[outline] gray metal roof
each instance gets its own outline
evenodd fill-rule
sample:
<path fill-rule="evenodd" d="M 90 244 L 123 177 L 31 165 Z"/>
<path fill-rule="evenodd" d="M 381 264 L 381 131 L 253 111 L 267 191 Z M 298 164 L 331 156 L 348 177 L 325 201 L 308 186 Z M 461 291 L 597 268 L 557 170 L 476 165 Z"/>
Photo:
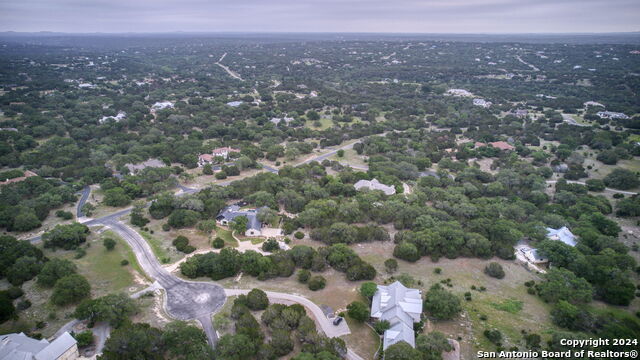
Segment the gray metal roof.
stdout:
<path fill-rule="evenodd" d="M 16 334 L 16 333 L 9 334 L 0 336 L 0 360 L 32 360 L 35 354 L 39 352 L 47 346 L 50 344 L 46 339 L 39 340 L 28 337 L 23 333 Z"/>
<path fill-rule="evenodd" d="M 232 221 L 236 218 L 241 216 L 245 216 L 248 220 L 247 225 L 247 230 L 250 229 L 260 230 L 263 224 L 258 220 L 257 215 L 258 209 L 240 210 L 240 207 L 237 205 L 230 205 L 222 210 L 220 214 L 217 217 L 218 220 L 223 220 Z"/>
<path fill-rule="evenodd" d="M 566 244 L 573 247 L 577 245 L 576 237 L 565 225 L 559 229 L 546 228 L 547 232 L 547 238 L 553 240 L 557 240 L 561 241 Z"/>
<path fill-rule="evenodd" d="M 57 359 L 71 348 L 77 344 L 76 340 L 67 332 L 65 332 L 51 343 L 44 339 L 40 340 L 31 338 L 22 333 L 17 334 L 15 333 L 0 336 L 0 360 L 53 360 Z"/>
<path fill-rule="evenodd" d="M 396 324 L 389 329 L 385 331 L 384 335 L 383 344 L 383 350 L 385 350 L 390 346 L 399 342 L 404 341 L 410 345 L 415 348 L 415 334 L 413 328 L 401 322 Z"/>
<path fill-rule="evenodd" d="M 378 190 L 382 191 L 387 195 L 392 195 L 396 193 L 395 187 L 386 185 L 380 182 L 376 179 L 370 180 L 372 181 L 366 180 L 360 180 L 354 184 L 355 190 L 359 190 L 363 188 L 367 188 L 371 190 Z"/>
<path fill-rule="evenodd" d="M 77 343 L 75 339 L 67 332 L 64 333 L 35 355 L 35 360 L 50 360 L 57 359 L 71 348 Z"/>
<path fill-rule="evenodd" d="M 420 316 L 422 312 L 422 298 L 420 290 L 408 288 L 397 281 L 388 286 L 378 285 L 378 289 L 372 298 L 371 317 L 388 321 L 392 327 L 385 331 L 383 347 L 385 349 L 389 346 L 400 341 L 405 341 L 415 348 L 415 335 L 413 329 L 413 322 L 420 322 Z"/>

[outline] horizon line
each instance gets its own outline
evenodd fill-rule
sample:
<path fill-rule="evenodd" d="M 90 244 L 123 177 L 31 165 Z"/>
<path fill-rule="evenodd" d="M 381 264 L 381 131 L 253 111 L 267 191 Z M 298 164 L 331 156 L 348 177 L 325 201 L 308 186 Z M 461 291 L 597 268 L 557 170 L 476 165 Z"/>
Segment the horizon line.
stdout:
<path fill-rule="evenodd" d="M 358 32 L 348 31 L 344 32 L 328 31 L 223 31 L 184 31 L 180 30 L 170 31 L 152 31 L 138 32 L 134 31 L 118 32 L 75 32 L 53 31 L 48 30 L 30 31 L 0 30 L 0 34 L 52 34 L 75 35 L 183 35 L 192 34 L 196 35 L 237 34 L 264 35 L 335 35 L 640 35 L 640 30 L 630 31 L 590 32 L 372 32 L 364 31 Z"/>

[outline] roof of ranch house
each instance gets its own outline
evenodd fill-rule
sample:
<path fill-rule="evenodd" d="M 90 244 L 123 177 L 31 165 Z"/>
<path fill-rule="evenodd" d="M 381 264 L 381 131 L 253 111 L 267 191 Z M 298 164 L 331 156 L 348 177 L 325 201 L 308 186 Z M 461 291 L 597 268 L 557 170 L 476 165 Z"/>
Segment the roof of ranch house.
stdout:
<path fill-rule="evenodd" d="M 420 316 L 422 312 L 422 298 L 420 290 L 408 288 L 397 281 L 388 286 L 378 285 L 378 288 L 372 300 L 371 312 L 371 316 L 378 319 L 389 321 L 391 328 L 385 331 L 384 338 L 383 349 L 400 341 L 405 341 L 412 346 L 415 346 L 414 338 L 413 323 L 420 321 Z"/>
<path fill-rule="evenodd" d="M 546 228 L 547 232 L 547 238 L 554 240 L 562 241 L 564 243 L 573 247 L 577 244 L 576 236 L 565 226 L 559 229 L 554 229 L 550 227 Z"/>
<path fill-rule="evenodd" d="M 51 343 L 45 339 L 38 340 L 28 337 L 23 333 L 13 333 L 0 336 L 0 360 L 51 360 L 58 359 L 78 342 L 67 332 L 65 332 L 57 338 Z"/>
<path fill-rule="evenodd" d="M 257 215 L 259 209 L 240 210 L 240 206 L 236 205 L 230 205 L 222 210 L 216 218 L 218 221 L 222 220 L 226 220 L 230 222 L 236 218 L 241 216 L 245 216 L 248 220 L 247 225 L 247 230 L 252 229 L 256 230 L 260 230 L 263 224 L 258 220 Z"/>
<path fill-rule="evenodd" d="M 233 148 L 229 147 L 222 147 L 214 149 L 212 151 L 213 155 L 218 154 L 233 152 L 240 152 L 240 150 L 238 149 Z"/>
<path fill-rule="evenodd" d="M 381 183 L 376 179 L 370 180 L 372 181 L 366 180 L 360 180 L 354 184 L 355 190 L 359 190 L 363 188 L 367 188 L 371 190 L 379 190 L 383 191 L 387 195 L 392 195 L 396 193 L 395 187 L 386 185 Z"/>

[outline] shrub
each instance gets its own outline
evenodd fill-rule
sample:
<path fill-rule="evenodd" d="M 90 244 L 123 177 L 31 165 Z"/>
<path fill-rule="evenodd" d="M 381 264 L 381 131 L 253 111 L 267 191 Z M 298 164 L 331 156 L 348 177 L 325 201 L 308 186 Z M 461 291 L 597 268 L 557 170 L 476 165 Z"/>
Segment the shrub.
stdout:
<path fill-rule="evenodd" d="M 25 310 L 31 307 L 32 303 L 28 299 L 24 299 L 24 300 L 19 301 L 16 307 L 17 310 L 20 311 Z"/>
<path fill-rule="evenodd" d="M 621 168 L 616 168 L 603 179 L 606 186 L 611 187 L 617 189 L 626 190 L 631 189 L 637 187 L 640 183 L 637 175 L 633 172 L 629 170 Z"/>
<path fill-rule="evenodd" d="M 448 320 L 458 315 L 462 309 L 459 298 L 450 292 L 446 290 L 439 284 L 435 284 L 430 288 L 425 297 L 424 308 L 430 315 L 439 320 Z"/>
<path fill-rule="evenodd" d="M 83 248 L 77 248 L 75 252 L 74 258 L 77 259 L 79 259 L 85 256 L 86 254 L 86 250 Z"/>
<path fill-rule="evenodd" d="M 376 283 L 372 282 L 364 282 L 360 287 L 360 294 L 364 297 L 368 299 L 371 299 L 377 291 L 377 287 Z"/>
<path fill-rule="evenodd" d="M 297 280 L 301 283 L 307 283 L 311 275 L 310 271 L 305 269 L 302 269 L 298 271 L 297 276 Z"/>
<path fill-rule="evenodd" d="M 296 231 L 294 234 L 294 237 L 297 239 L 303 239 L 305 235 L 304 234 L 304 233 L 300 231 Z"/>
<path fill-rule="evenodd" d="M 369 307 L 362 302 L 358 301 L 354 301 L 347 306 L 347 312 L 350 317 L 357 321 L 362 322 L 366 321 L 370 316 Z"/>
<path fill-rule="evenodd" d="M 61 306 L 76 303 L 90 295 L 90 285 L 86 278 L 78 274 L 72 274 L 59 279 L 56 283 L 51 298 L 51 302 L 56 305 Z"/>
<path fill-rule="evenodd" d="M 121 266 L 127 266 L 129 263 L 130 262 L 126 259 L 124 259 L 120 262 Z"/>
<path fill-rule="evenodd" d="M 225 171 L 221 170 L 215 174 L 215 178 L 219 180 L 226 179 L 227 177 L 227 175 Z"/>
<path fill-rule="evenodd" d="M 386 260 L 385 260 L 384 264 L 385 268 L 385 271 L 390 274 L 395 272 L 398 268 L 398 263 L 396 259 L 391 258 Z"/>
<path fill-rule="evenodd" d="M 212 244 L 214 248 L 219 249 L 223 248 L 225 244 L 224 240 L 222 238 L 218 237 L 217 237 L 213 240 Z"/>
<path fill-rule="evenodd" d="M 65 220 L 69 220 L 73 218 L 73 214 L 70 212 L 61 210 L 57 210 L 55 214 L 56 216 Z"/>
<path fill-rule="evenodd" d="M 265 310 L 269 305 L 269 301 L 266 293 L 260 289 L 254 288 L 247 294 L 246 301 L 246 306 L 250 309 L 255 311 L 260 310 Z"/>
<path fill-rule="evenodd" d="M 93 332 L 89 330 L 87 330 L 76 334 L 72 334 L 72 336 L 76 339 L 77 343 L 78 348 L 83 348 L 92 345 L 94 339 Z"/>
<path fill-rule="evenodd" d="M 316 291 L 322 289 L 326 286 L 326 279 L 319 275 L 318 275 L 311 277 L 308 281 L 308 288 L 313 291 Z"/>
<path fill-rule="evenodd" d="M 417 261 L 420 257 L 418 250 L 415 245 L 407 242 L 402 242 L 395 246 L 393 253 L 394 257 L 408 261 L 413 262 Z"/>
<path fill-rule="evenodd" d="M 192 252 L 196 249 L 195 248 L 189 244 L 189 240 L 187 237 L 180 235 L 174 239 L 172 243 L 176 248 L 177 250 L 187 254 Z"/>
<path fill-rule="evenodd" d="M 376 332 L 381 335 L 387 330 L 390 328 L 390 324 L 389 321 L 385 320 L 383 320 L 375 323 L 374 326 L 373 326 Z"/>
<path fill-rule="evenodd" d="M 603 180 L 599 179 L 590 179 L 586 180 L 586 185 L 589 191 L 598 192 L 602 191 L 605 189 L 605 185 Z"/>
<path fill-rule="evenodd" d="M 109 251 L 113 250 L 114 249 L 116 245 L 116 241 L 113 239 L 109 238 L 105 238 L 103 241 L 103 244 L 105 248 Z"/>
<path fill-rule="evenodd" d="M 502 267 L 499 263 L 495 262 L 492 262 L 486 266 L 484 270 L 485 274 L 498 279 L 502 279 L 505 277 L 505 273 Z"/>
<path fill-rule="evenodd" d="M 23 290 L 19 287 L 15 286 L 13 286 L 6 290 L 7 297 L 8 296 L 11 300 L 16 299 L 23 295 L 24 294 Z"/>
<path fill-rule="evenodd" d="M 491 330 L 487 329 L 483 333 L 486 338 L 491 342 L 497 345 L 499 345 L 500 344 L 502 339 L 502 335 L 500 331 L 496 329 Z"/>
<path fill-rule="evenodd" d="M 266 252 L 273 252 L 280 249 L 280 247 L 276 239 L 272 238 L 268 238 L 262 245 L 262 250 Z"/>
<path fill-rule="evenodd" d="M 442 269 L 438 267 L 434 269 L 434 273 L 436 274 L 440 274 L 442 273 Z"/>
<path fill-rule="evenodd" d="M 57 258 L 53 258 L 44 265 L 38 276 L 37 281 L 38 284 L 45 287 L 53 287 L 58 280 L 59 279 L 65 276 L 76 273 L 76 266 L 71 261 L 64 259 Z"/>
<path fill-rule="evenodd" d="M 53 230 L 43 234 L 42 238 L 45 248 L 53 248 L 51 249 L 61 248 L 65 250 L 72 250 L 77 248 L 80 244 L 85 242 L 90 230 L 87 226 L 79 223 L 73 223 L 66 225 L 56 225 Z"/>

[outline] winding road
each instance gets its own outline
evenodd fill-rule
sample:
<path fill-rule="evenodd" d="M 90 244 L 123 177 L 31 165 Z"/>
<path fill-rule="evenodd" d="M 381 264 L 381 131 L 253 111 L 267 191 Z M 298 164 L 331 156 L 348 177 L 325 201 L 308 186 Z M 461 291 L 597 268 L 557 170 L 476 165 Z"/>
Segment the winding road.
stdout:
<path fill-rule="evenodd" d="M 120 221 L 119 218 L 132 210 L 129 208 L 98 219 L 93 219 L 83 223 L 88 226 L 102 225 L 108 227 L 114 231 L 130 245 L 141 267 L 149 277 L 155 280 L 161 288 L 165 290 L 166 295 L 164 305 L 166 312 L 172 317 L 179 320 L 198 320 L 202 325 L 211 346 L 215 346 L 218 338 L 211 322 L 211 315 L 221 308 L 227 299 L 224 289 L 218 285 L 210 282 L 199 282 L 183 280 L 170 273 L 160 265 L 147 242 L 134 230 Z M 29 240 L 33 243 L 41 241 L 39 237 Z"/>
<path fill-rule="evenodd" d="M 186 281 L 172 274 L 161 266 L 149 245 L 138 232 L 118 219 L 130 213 L 133 208 L 130 207 L 96 219 L 84 218 L 83 224 L 90 226 L 106 226 L 113 230 L 130 245 L 142 269 L 151 279 L 155 280 L 154 288 L 163 288 L 166 294 L 164 307 L 168 315 L 179 320 L 196 320 L 201 323 L 210 345 L 214 347 L 218 339 L 217 334 L 212 323 L 211 316 L 224 305 L 227 295 L 223 287 L 211 282 L 204 282 Z M 318 306 L 309 300 L 299 296 L 279 293 L 272 293 L 271 298 L 285 300 L 299 303 L 310 309 L 327 336 L 340 336 L 340 331 L 345 332 L 344 327 L 331 328 L 326 317 L 319 316 L 318 311 L 322 313 Z M 90 187 L 84 187 L 76 211 L 79 219 L 84 216 L 82 209 L 90 194 Z M 313 158 L 304 162 L 320 161 L 333 155 L 340 149 L 352 148 L 352 143 Z M 193 194 L 200 190 L 178 185 L 183 194 Z M 278 173 L 278 169 L 266 165 L 260 164 L 267 172 Z M 99 345 L 103 346 L 109 329 L 102 329 L 103 339 L 99 339 Z M 353 360 L 362 359 L 349 349 L 347 356 Z M 58 331 L 61 333 L 76 324 L 72 321 Z M 41 241 L 41 235 L 28 240 L 32 243 L 37 243 Z M 224 187 L 229 185 L 231 181 L 216 184 Z M 348 327 L 343 323 L 348 334 Z"/>
<path fill-rule="evenodd" d="M 91 188 L 87 185 L 82 189 L 81 193 L 81 197 L 77 206 L 76 211 L 76 218 L 80 218 L 84 216 L 83 210 L 82 210 L 91 192 Z"/>

